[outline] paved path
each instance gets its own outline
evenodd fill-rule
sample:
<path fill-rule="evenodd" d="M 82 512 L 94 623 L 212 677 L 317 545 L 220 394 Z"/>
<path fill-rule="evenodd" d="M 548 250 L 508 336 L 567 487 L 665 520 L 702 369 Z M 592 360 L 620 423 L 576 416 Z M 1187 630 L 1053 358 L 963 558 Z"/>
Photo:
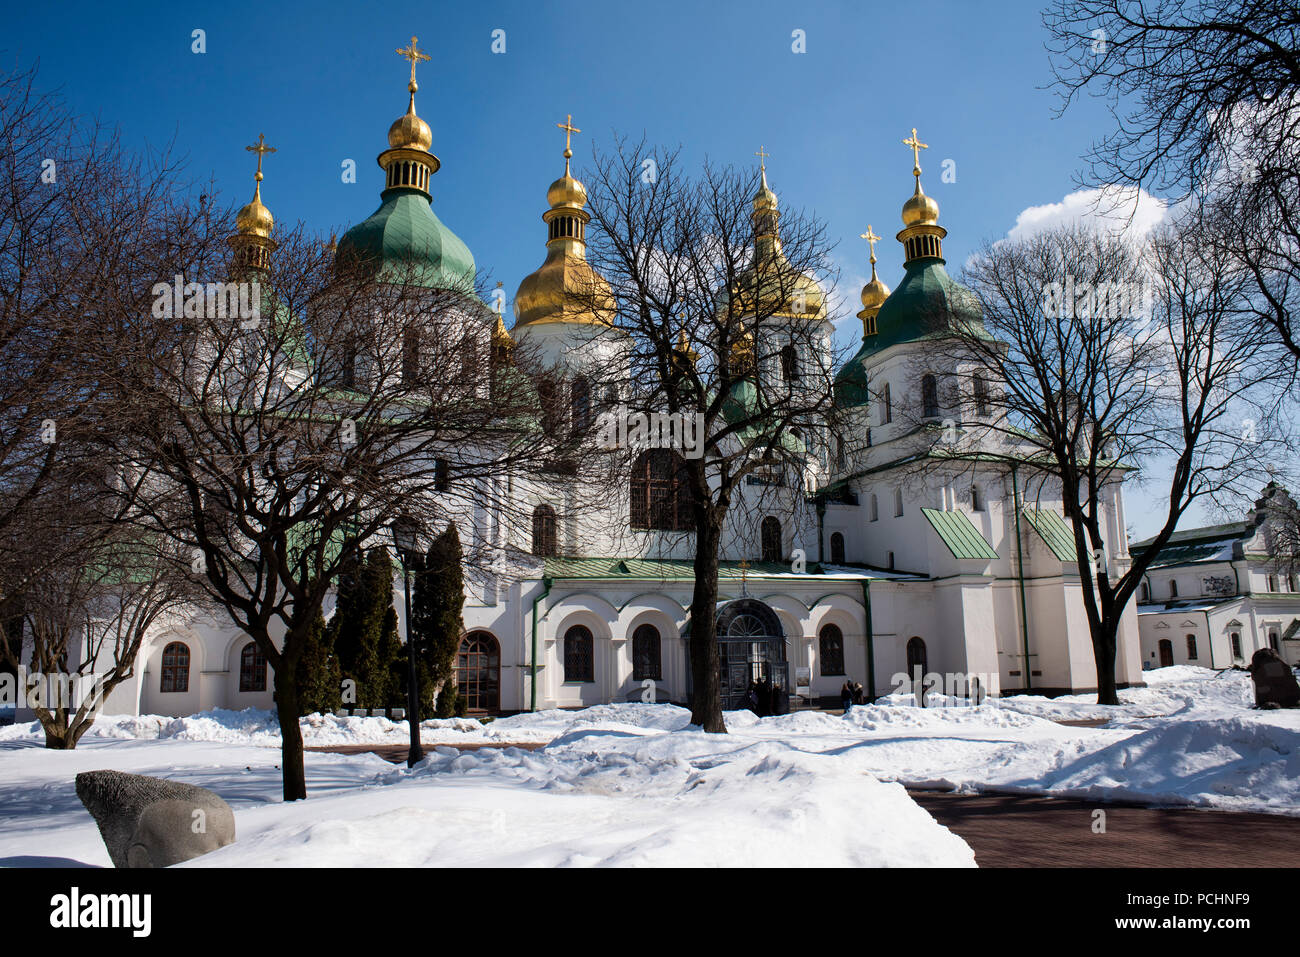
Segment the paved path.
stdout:
<path fill-rule="evenodd" d="M 913 799 L 971 846 L 981 867 L 1295 867 L 1300 861 L 1300 819 L 1276 815 L 1189 809 L 1167 809 L 1039 797 L 992 795 L 961 795 L 944 792 L 910 790 Z M 1106 833 L 1092 833 L 1093 813 L 1099 808 L 1105 811 Z"/>

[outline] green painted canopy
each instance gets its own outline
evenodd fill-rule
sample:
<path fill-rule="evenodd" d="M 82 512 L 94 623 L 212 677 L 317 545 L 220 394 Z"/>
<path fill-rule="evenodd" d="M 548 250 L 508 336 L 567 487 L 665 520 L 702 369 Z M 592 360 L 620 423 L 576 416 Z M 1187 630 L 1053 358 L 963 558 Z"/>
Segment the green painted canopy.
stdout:
<path fill-rule="evenodd" d="M 964 328 L 970 333 L 986 338 L 982 317 L 982 308 L 973 293 L 953 280 L 946 272 L 944 259 L 936 257 L 926 257 L 911 261 L 902 281 L 884 302 L 876 318 L 878 333 L 867 340 L 864 352 L 877 352 L 901 343 L 941 336 L 954 330 Z"/>
<path fill-rule="evenodd" d="M 381 206 L 366 220 L 347 231 L 338 243 L 338 255 L 357 255 L 379 262 L 382 275 L 393 281 L 410 282 L 423 287 L 472 291 L 476 270 L 474 259 L 466 244 L 440 221 L 432 209 L 430 200 L 422 191 L 407 187 L 394 187 L 381 192 Z"/>

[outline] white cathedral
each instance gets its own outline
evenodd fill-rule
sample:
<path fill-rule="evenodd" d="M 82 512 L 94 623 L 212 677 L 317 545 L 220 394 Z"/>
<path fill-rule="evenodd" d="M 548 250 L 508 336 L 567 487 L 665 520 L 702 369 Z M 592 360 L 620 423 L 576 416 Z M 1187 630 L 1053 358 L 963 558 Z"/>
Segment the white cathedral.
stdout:
<path fill-rule="evenodd" d="M 968 395 L 942 396 L 934 383 L 953 376 L 934 340 L 947 321 L 978 316 L 978 302 L 946 273 L 938 204 L 921 189 L 919 160 L 913 194 L 902 208 L 905 273 L 892 293 L 876 276 L 873 244 L 871 281 L 862 289 L 862 347 L 836 374 L 836 421 L 855 438 L 823 461 L 810 460 L 804 483 L 763 495 L 765 515 L 741 507 L 724 537 L 718 610 L 725 707 L 737 707 L 751 680 L 767 675 L 797 702 L 835 701 L 845 680 L 861 681 L 870 695 L 896 691 L 900 672 L 973 676 L 987 693 L 1079 693 L 1096 689 L 1095 665 L 1070 534 L 1051 484 L 974 455 L 919 476 L 905 464 L 916 420 L 974 422 L 989 415 L 982 382 Z M 672 477 L 647 464 L 635 472 L 601 526 L 626 529 L 615 540 L 564 518 L 563 490 L 520 486 L 520 511 L 533 516 L 519 528 L 487 509 L 463 517 L 475 542 L 497 555 L 488 574 L 468 577 L 456 681 L 473 715 L 645 700 L 687 702 L 689 613 L 693 583 L 691 534 L 673 506 Z M 603 282 L 585 258 L 586 190 L 569 172 L 567 147 L 565 171 L 547 190 L 545 261 L 517 287 L 513 330 L 478 299 L 466 308 L 495 344 L 524 344 L 569 375 L 569 388 L 581 388 L 584 367 L 619 355 L 619 332 L 576 306 L 568 292 Z M 273 707 L 267 665 L 249 638 L 223 620 L 160 625 L 142 650 L 134 675 L 109 696 L 107 713 L 189 714 L 215 708 Z M 475 274 L 473 254 L 432 211 L 432 132 L 415 113 L 413 81 L 410 109 L 393 124 L 379 162 L 387 175 L 379 209 L 341 238 L 338 249 L 421 262 L 426 276 L 459 283 Z M 1105 521 L 1108 568 L 1120 573 L 1129 561 L 1122 489 L 1117 481 L 1108 493 Z M 1121 688 L 1142 683 L 1137 611 L 1130 605 L 1120 630 L 1116 678 Z M 762 187 L 754 198 L 755 249 L 779 248 L 778 201 L 763 170 Z M 253 247 L 265 248 L 273 223 L 259 192 L 236 220 Z M 799 292 L 806 309 L 822 317 L 820 340 L 829 358 L 832 331 L 822 290 L 809 278 Z M 398 581 L 394 607 L 405 613 Z M 780 364 L 757 375 L 783 375 Z"/>

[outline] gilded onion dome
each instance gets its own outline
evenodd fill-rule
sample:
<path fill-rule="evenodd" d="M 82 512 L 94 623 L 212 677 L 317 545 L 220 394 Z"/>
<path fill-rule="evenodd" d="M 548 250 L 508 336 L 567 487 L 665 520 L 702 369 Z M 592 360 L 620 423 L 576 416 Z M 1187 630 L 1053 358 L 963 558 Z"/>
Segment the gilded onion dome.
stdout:
<path fill-rule="evenodd" d="M 270 266 L 270 256 L 277 244 L 270 238 L 275 223 L 271 211 L 261 202 L 260 185 L 263 179 L 262 166 L 263 155 L 277 151 L 266 145 L 264 135 L 259 134 L 259 142 L 245 149 L 257 155 L 257 169 L 255 175 L 255 192 L 252 200 L 238 211 L 235 218 L 236 231 L 228 240 L 235 253 L 236 269 L 268 270 Z"/>
<path fill-rule="evenodd" d="M 878 278 L 876 270 L 877 258 L 875 254 L 875 244 L 880 238 L 869 225 L 866 233 L 860 235 L 869 243 L 870 251 L 871 278 L 861 289 L 860 299 L 863 309 L 856 315 L 863 321 L 864 339 L 876 333 L 876 316 L 890 293 L 890 289 Z"/>
<path fill-rule="evenodd" d="M 609 283 L 595 271 L 586 259 L 585 230 L 591 216 L 585 209 L 587 195 L 584 185 L 572 175 L 570 169 L 572 133 L 581 131 L 571 125 L 571 115 L 565 123 L 556 125 L 566 131 L 565 166 L 563 175 L 548 187 L 547 198 L 550 208 L 541 216 L 548 227 L 547 254 L 543 264 L 520 283 L 515 298 L 516 327 L 545 323 L 574 323 L 611 326 L 615 304 Z"/>
<path fill-rule="evenodd" d="M 761 313 L 767 316 L 802 318 L 824 314 L 824 293 L 819 283 L 811 276 L 796 272 L 783 253 L 779 232 L 779 204 L 777 196 L 767 183 L 765 165 L 766 154 L 761 147 L 760 186 L 753 198 L 751 218 L 754 231 L 754 262 L 737 276 L 735 288 L 720 292 L 720 304 L 725 304 L 732 294 L 736 295 L 743 314 Z"/>
<path fill-rule="evenodd" d="M 416 64 L 431 57 L 418 50 L 414 36 L 409 47 L 395 51 L 411 62 L 408 111 L 389 127 L 387 148 L 376 159 L 385 174 L 385 189 L 380 193 L 381 205 L 370 217 L 348 230 L 338 243 L 337 256 L 372 261 L 387 281 L 454 290 L 471 296 L 476 273 L 474 258 L 465 243 L 433 213 L 430 180 L 440 168 L 440 160 L 429 151 L 432 140 L 430 128 L 415 112 Z"/>
<path fill-rule="evenodd" d="M 941 245 L 947 231 L 937 223 L 938 204 L 922 192 L 920 180 L 919 150 L 926 148 L 913 129 L 911 138 L 902 141 L 914 151 L 914 194 L 903 206 L 904 227 L 896 236 L 904 246 L 905 274 L 898 286 L 879 307 L 874 319 L 875 333 L 865 338 L 864 352 L 878 352 L 896 345 L 951 335 L 956 328 L 983 337 L 989 336 L 982 322 L 982 309 L 977 296 L 947 275 Z"/>

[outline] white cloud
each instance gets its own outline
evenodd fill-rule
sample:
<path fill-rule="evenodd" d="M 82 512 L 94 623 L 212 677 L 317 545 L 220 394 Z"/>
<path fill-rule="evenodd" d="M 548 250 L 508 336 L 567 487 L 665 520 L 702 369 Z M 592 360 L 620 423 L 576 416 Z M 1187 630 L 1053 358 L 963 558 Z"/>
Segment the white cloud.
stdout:
<path fill-rule="evenodd" d="M 1151 231 L 1169 219 L 1170 204 L 1141 190 L 1130 187 L 1107 186 L 1101 188 L 1080 190 L 1069 194 L 1060 202 L 1028 207 L 1017 216 L 1016 225 L 1007 233 L 1006 240 L 1021 240 L 1056 227 L 1080 224 L 1095 226 L 1108 232 L 1122 233 L 1137 242 L 1144 240 Z"/>

